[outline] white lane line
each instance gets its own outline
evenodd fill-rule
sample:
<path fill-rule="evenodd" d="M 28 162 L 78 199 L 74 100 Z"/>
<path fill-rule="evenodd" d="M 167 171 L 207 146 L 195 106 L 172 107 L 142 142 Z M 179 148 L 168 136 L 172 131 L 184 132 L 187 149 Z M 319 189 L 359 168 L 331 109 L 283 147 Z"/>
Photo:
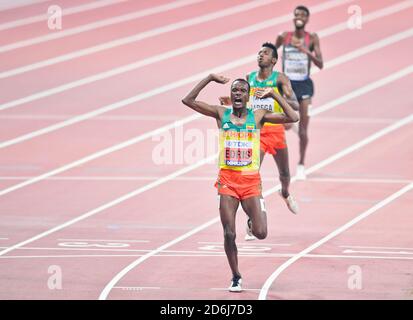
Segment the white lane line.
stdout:
<path fill-rule="evenodd" d="M 49 1 L 51 0 L 15 0 L 11 1 L 4 1 L 0 2 L 0 11 L 6 11 L 12 9 L 20 8 L 26 6 L 28 6 L 45 2 Z"/>
<path fill-rule="evenodd" d="M 338 183 L 336 182 L 343 183 L 356 183 L 377 184 L 407 184 L 413 182 L 413 180 L 407 179 L 377 179 L 373 178 L 367 179 L 359 178 L 361 179 L 353 178 L 320 178 L 308 177 L 310 178 L 306 180 L 308 181 L 315 182 L 331 182 Z"/>
<path fill-rule="evenodd" d="M 30 102 L 34 101 L 97 81 L 105 79 L 158 62 L 186 53 L 192 52 L 197 49 L 203 48 L 254 32 L 282 22 L 291 21 L 291 15 L 287 15 L 280 18 L 276 18 L 241 29 L 234 31 L 187 46 L 163 53 L 159 55 L 144 59 L 131 64 L 120 67 L 74 81 L 21 98 L 4 103 L 0 105 L 0 110 L 6 110 Z M 363 16 L 363 23 L 365 24 L 376 19 L 378 19 L 402 10 L 409 6 L 413 6 L 413 2 L 410 0 L 405 2 L 385 8 Z M 347 22 L 343 22 L 329 28 L 324 29 L 318 32 L 320 38 L 326 37 L 341 31 L 348 30 Z M 115 103 L 115 109 L 140 100 L 136 100 L 141 94 Z M 318 11 L 326 10 L 334 3 L 331 1 L 324 5 L 320 5 Z M 102 113 L 101 109 L 115 110 L 110 105 L 97 110 L 97 115 Z M 249 56 L 249 60 L 244 63 L 253 62 L 256 58 L 256 54 Z M 354 0 L 336 0 L 340 2 L 348 2 Z M 267 21 L 273 21 L 270 25 Z M 206 75 L 204 71 L 201 77 Z M 316 7 L 311 10 L 314 12 Z M 123 105 L 122 102 L 128 102 Z"/>
<path fill-rule="evenodd" d="M 221 220 L 217 217 L 184 234 L 177 238 L 166 243 L 153 251 L 146 254 L 133 262 L 120 271 L 104 288 L 99 297 L 100 300 L 105 300 L 110 292 L 112 287 L 116 285 L 128 272 L 143 262 L 151 257 L 176 244 L 207 228 Z M 389 133 L 401 127 L 410 123 L 413 121 L 413 115 L 404 118 L 390 126 L 383 129 L 377 132 L 363 140 L 358 144 L 358 147 L 351 146 L 338 153 L 339 156 L 334 155 L 309 168 L 308 172 L 313 172 L 326 165 L 331 163 L 336 160 L 376 140 L 384 135 Z M 275 192 L 280 189 L 280 185 L 262 194 L 265 197 Z M 0 251 L 0 256 L 3 254 Z M 294 182 L 295 178 L 291 181 Z"/>
<path fill-rule="evenodd" d="M 48 181 L 84 181 L 88 182 L 95 181 L 151 181 L 160 179 L 163 176 L 71 176 L 65 177 L 60 176 L 56 177 L 51 177 L 43 180 Z M 309 182 L 316 182 L 351 183 L 380 184 L 380 183 L 387 184 L 405 184 L 413 182 L 411 179 L 399 179 L 359 178 L 336 178 L 308 177 L 306 181 Z M 177 177 L 172 181 L 189 181 L 193 182 L 214 181 L 216 180 L 216 176 L 193 176 L 189 177 Z M 0 177 L 0 181 L 15 181 L 26 180 L 35 178 L 35 176 L 6 176 L 4 177 Z M 272 176 L 268 175 L 268 177 L 262 172 L 261 181 L 273 181 L 274 179 Z"/>
<path fill-rule="evenodd" d="M 399 247 L 378 246 L 364 246 L 346 245 L 341 245 L 338 247 L 343 248 L 350 248 L 367 249 L 378 249 L 395 250 L 413 250 L 413 248 Z"/>
<path fill-rule="evenodd" d="M 152 136 L 153 131 L 148 134 L 144 134 L 116 145 L 97 152 L 73 162 L 58 168 L 36 177 L 33 179 L 27 180 L 21 183 L 0 191 L 0 197 L 11 192 L 45 179 L 50 177 L 61 173 L 86 163 L 111 153 L 117 151 L 144 140 Z M 169 125 L 157 129 L 158 134 L 162 133 L 196 119 L 200 118 L 199 114 L 194 114 L 194 115 Z"/>
<path fill-rule="evenodd" d="M 58 239 L 58 241 L 80 241 L 99 242 L 119 242 L 142 243 L 148 243 L 151 241 L 147 240 L 122 240 L 124 239 L 114 240 L 96 239 Z"/>
<path fill-rule="evenodd" d="M 212 38 L 193 44 L 170 51 L 123 66 L 116 68 L 77 80 L 49 89 L 15 100 L 0 104 L 0 110 L 6 110 L 30 102 L 59 93 L 91 83 L 115 76 L 133 70 L 180 55 L 185 53 L 192 52 L 197 49 L 208 47 L 214 44 L 224 42 L 237 37 L 257 31 L 257 29 L 262 29 L 262 23 L 259 23 L 260 28 L 255 25 L 234 31 Z M 284 19 L 286 21 L 292 19 L 290 15 L 286 15 Z M 251 61 L 255 60 L 256 54 L 252 56 L 249 56 Z M 280 21 L 280 17 L 272 20 Z M 122 101 L 127 101 L 134 98 L 133 97 Z M 351 0 L 336 0 L 339 1 L 353 1 Z"/>
<path fill-rule="evenodd" d="M 185 20 L 135 34 L 131 36 L 121 38 L 69 53 L 15 68 L 0 73 L 0 79 L 3 79 L 56 64 L 93 54 L 110 49 L 140 41 L 166 33 L 197 25 L 203 23 L 250 10 L 254 8 L 272 3 L 278 2 L 280 0 L 257 0 L 252 2 L 243 4 L 226 9 Z M 153 61 L 161 61 L 167 58 L 190 51 L 184 51 L 177 49 L 149 59 L 141 60 L 134 63 L 110 70 L 111 73 L 103 73 L 97 74 L 102 76 L 114 74 L 120 74 L 144 66 L 144 62 L 153 63 Z M 191 49 L 192 45 L 181 48 L 186 48 Z M 197 47 L 192 47 L 191 51 Z"/>
<path fill-rule="evenodd" d="M 120 289 L 126 291 L 134 291 L 151 290 L 158 290 L 162 288 L 160 287 L 134 287 L 118 286 L 119 287 L 114 287 L 114 289 Z M 164 287 L 163 289 L 165 289 Z"/>
<path fill-rule="evenodd" d="M 5 71 L 0 73 L 0 80 L 5 78 L 41 68 L 99 52 L 132 43 L 173 30 L 179 30 L 181 25 L 185 25 L 192 21 L 192 25 L 210 20 L 220 13 L 218 12 L 188 20 L 184 20 L 178 24 L 173 24 L 156 29 L 151 30 L 97 45 L 92 47 L 76 51 L 49 59 Z M 244 28 L 239 29 L 186 46 L 185 46 L 145 59 L 117 68 L 105 73 L 106 72 L 95 75 L 107 77 L 112 74 L 116 75 L 133 70 L 158 62 L 190 52 L 197 49 L 203 48 L 239 37 L 243 35 L 258 31 L 262 29 L 277 25 L 291 20 L 291 15 L 286 15 L 281 17 L 269 20 Z M 317 13 L 329 9 L 322 5 L 312 8 L 311 13 Z M 12 104 L 0 105 L 0 110 L 5 106 L 12 107 L 22 104 L 17 100 L 8 102 Z M 346 0 L 347 3 L 354 0 Z M 269 24 L 270 20 L 273 23 Z"/>
<path fill-rule="evenodd" d="M 205 74 L 213 72 L 217 73 L 224 72 L 251 62 L 256 58 L 256 54 L 254 54 L 217 67 L 213 69 L 206 70 L 193 76 L 183 79 L 147 92 L 141 93 L 130 98 L 113 103 L 95 110 L 49 126 L 0 143 L 0 149 L 26 141 L 34 138 L 60 129 L 89 119 L 126 106 L 172 90 L 199 80 L 206 76 Z M 413 27 L 400 33 L 381 40 L 334 59 L 326 63 L 324 70 L 352 60 L 356 58 L 407 38 L 413 35 Z M 371 84 L 372 88 L 388 83 L 391 79 L 384 78 L 377 83 Z M 323 107 L 327 110 L 335 107 L 335 105 L 326 105 Z M 342 98 L 351 99 L 352 95 Z M 319 69 L 315 69 L 313 74 L 317 73 Z M 314 109 L 309 112 L 314 115 Z"/>
<path fill-rule="evenodd" d="M 413 251 L 383 251 L 365 250 L 359 250 L 345 249 L 347 250 L 343 250 L 343 253 L 360 253 L 367 254 L 365 253 L 372 254 L 390 254 L 409 255 L 413 255 Z"/>
<path fill-rule="evenodd" d="M 271 275 L 265 282 L 260 292 L 258 299 L 261 300 L 265 300 L 267 296 L 269 290 L 272 285 L 277 278 L 281 273 L 295 262 L 315 249 L 319 247 L 345 231 L 362 220 L 366 218 L 377 211 L 403 195 L 413 189 L 413 183 L 411 183 L 386 198 L 348 222 L 327 235 L 321 239 L 300 252 L 285 262 L 274 271 Z"/>
<path fill-rule="evenodd" d="M 94 2 L 72 7 L 66 8 L 62 8 L 62 15 L 65 17 L 69 15 L 76 14 L 76 13 L 85 12 L 99 8 L 100 8 L 123 2 L 130 1 L 128 0 L 100 0 Z M 24 26 L 30 24 L 43 21 L 47 21 L 48 17 L 47 11 L 43 14 L 29 17 L 0 24 L 0 31 L 8 30 L 14 28 Z"/>
<path fill-rule="evenodd" d="M 205 164 L 210 162 L 217 158 L 216 154 L 194 164 L 181 169 L 160 179 L 124 195 L 99 207 L 66 222 L 33 237 L 1 251 L 0 252 L 0 256 L 4 255 L 9 252 L 15 249 L 26 245 L 27 244 L 47 236 L 53 233 L 61 230 L 67 227 L 85 219 L 125 201 L 129 199 L 156 187 L 173 179 L 178 176 L 182 175 L 204 165 Z"/>
<path fill-rule="evenodd" d="M 68 29 L 61 30 L 57 33 L 49 33 L 45 35 L 21 41 L 5 45 L 0 47 L 0 54 L 17 49 L 58 39 L 70 36 L 108 26 L 152 15 L 193 4 L 205 1 L 206 0 L 180 0 L 170 3 L 150 8 L 120 16 L 110 18 Z"/>
<path fill-rule="evenodd" d="M 293 244 L 283 243 L 267 243 L 257 242 L 253 243 L 249 242 L 244 242 L 240 241 L 242 242 L 236 242 L 241 246 L 249 246 L 253 245 L 258 247 L 259 246 L 290 246 Z M 203 241 L 199 242 L 196 243 L 200 244 L 204 244 L 219 245 L 223 246 L 223 242 L 214 242 Z"/>
<path fill-rule="evenodd" d="M 32 179 L 22 182 L 0 191 L 0 197 L 14 191 L 43 180 L 50 177 L 61 173 L 73 168 L 91 161 L 111 153 L 122 149 L 154 136 L 198 119 L 202 118 L 201 114 L 197 113 L 171 124 L 146 133 L 134 138 L 92 154 L 88 156 L 63 166 L 38 176 Z M 397 72 L 393 73 L 389 76 L 383 77 L 387 80 L 381 80 L 377 81 L 355 90 L 339 98 L 327 103 L 329 107 L 325 109 L 324 105 L 312 110 L 315 115 L 338 106 L 340 104 L 335 102 L 337 100 L 343 103 L 355 98 L 370 91 L 372 91 L 388 84 L 413 72 L 413 64 L 408 67 L 404 68 Z M 232 68 L 232 64 L 228 64 L 228 68 Z M 318 112 L 317 110 L 321 109 L 324 111 Z M 364 88 L 368 87 L 369 91 Z M 215 73 L 213 69 L 211 72 Z"/>
<path fill-rule="evenodd" d="M 128 116 L 118 115 L 103 115 L 91 119 L 91 121 L 126 121 L 130 122 L 143 121 L 175 121 L 181 119 L 182 117 L 175 115 L 132 115 Z M 334 122 L 339 123 L 364 124 L 386 124 L 391 123 L 397 120 L 397 118 L 364 118 L 342 117 L 321 117 L 316 119 L 317 122 L 325 122 L 330 123 Z M 75 114 L 58 115 L 56 114 L 0 114 L 0 120 L 37 120 L 41 121 L 46 120 L 66 120 L 76 116 Z"/>
<path fill-rule="evenodd" d="M 141 257 L 143 254 L 97 254 L 93 255 L 87 254 L 82 254 L 74 255 L 67 254 L 63 255 L 26 255 L 0 256 L 0 259 L 33 259 L 46 258 L 44 259 L 53 258 L 95 258 L 99 257 L 106 258 L 113 258 L 120 257 L 118 258 L 131 257 Z M 308 258 L 315 259 L 319 258 L 334 259 L 354 259 L 399 260 L 413 260 L 413 257 L 399 256 L 369 256 L 357 255 L 353 256 L 347 255 L 330 255 L 314 254 L 310 254 L 303 257 L 304 258 Z M 158 258 L 183 257 L 187 257 L 191 258 L 196 257 L 202 258 L 203 257 L 216 257 L 221 258 L 225 256 L 223 252 L 222 254 L 167 254 L 155 255 L 154 257 Z M 287 258 L 295 256 L 293 253 L 289 254 L 270 254 L 260 255 L 244 254 L 240 253 L 239 255 L 244 257 L 259 258 Z"/>
<path fill-rule="evenodd" d="M 91 120 L 102 121 L 169 121 L 173 120 L 175 121 L 181 119 L 181 117 L 176 115 L 130 115 L 126 116 L 120 115 L 105 115 L 97 117 Z M 1 114 L 0 119 L 27 120 L 65 120 L 76 116 L 75 114 L 67 115 L 40 114 Z M 385 121 L 394 121 L 394 119 L 382 120 Z M 351 122 L 351 119 L 348 121 Z"/>

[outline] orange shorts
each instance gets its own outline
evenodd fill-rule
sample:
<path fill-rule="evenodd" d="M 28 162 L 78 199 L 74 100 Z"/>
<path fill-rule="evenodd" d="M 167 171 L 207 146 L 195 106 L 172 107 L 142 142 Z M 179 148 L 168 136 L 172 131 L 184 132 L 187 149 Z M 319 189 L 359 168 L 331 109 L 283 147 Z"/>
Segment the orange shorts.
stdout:
<path fill-rule="evenodd" d="M 260 133 L 260 149 L 265 152 L 271 154 L 276 155 L 276 149 L 283 149 L 287 147 L 285 136 L 285 129 L 283 125 L 269 126 L 266 125 L 261 128 Z"/>
<path fill-rule="evenodd" d="M 246 172 L 242 172 L 225 169 L 221 169 L 219 172 L 217 182 L 216 180 L 215 186 L 218 190 L 218 195 L 229 195 L 241 200 L 256 196 L 261 196 L 262 191 L 260 173 L 255 171 L 251 173 Z"/>

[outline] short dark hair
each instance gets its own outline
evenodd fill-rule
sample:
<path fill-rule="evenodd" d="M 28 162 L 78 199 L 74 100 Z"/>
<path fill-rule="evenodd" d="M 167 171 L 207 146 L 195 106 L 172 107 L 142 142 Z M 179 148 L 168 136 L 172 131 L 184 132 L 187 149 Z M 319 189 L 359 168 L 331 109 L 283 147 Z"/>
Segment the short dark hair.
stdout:
<path fill-rule="evenodd" d="M 245 79 L 241 78 L 237 78 L 239 79 L 236 79 L 232 82 L 231 87 L 232 87 L 235 82 L 243 82 L 247 84 L 248 88 L 248 92 L 250 92 L 250 86 L 249 82 Z"/>
<path fill-rule="evenodd" d="M 310 12 L 308 8 L 302 5 L 297 6 L 294 10 L 294 12 L 297 10 L 302 10 L 306 12 L 307 16 L 310 16 Z"/>
<path fill-rule="evenodd" d="M 277 49 L 275 45 L 269 42 L 266 42 L 262 44 L 262 47 L 266 47 L 272 49 L 273 53 L 273 58 L 276 58 L 278 61 L 278 54 Z"/>

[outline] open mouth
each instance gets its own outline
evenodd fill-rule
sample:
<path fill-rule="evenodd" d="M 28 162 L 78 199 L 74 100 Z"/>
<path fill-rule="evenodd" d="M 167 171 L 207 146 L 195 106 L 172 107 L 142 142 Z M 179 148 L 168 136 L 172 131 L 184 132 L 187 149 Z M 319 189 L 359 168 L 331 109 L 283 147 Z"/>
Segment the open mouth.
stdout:
<path fill-rule="evenodd" d="M 301 26 L 305 23 L 301 20 L 296 20 L 296 24 L 297 26 Z"/>
<path fill-rule="evenodd" d="M 242 99 L 240 98 L 235 98 L 234 100 L 234 104 L 242 104 Z"/>

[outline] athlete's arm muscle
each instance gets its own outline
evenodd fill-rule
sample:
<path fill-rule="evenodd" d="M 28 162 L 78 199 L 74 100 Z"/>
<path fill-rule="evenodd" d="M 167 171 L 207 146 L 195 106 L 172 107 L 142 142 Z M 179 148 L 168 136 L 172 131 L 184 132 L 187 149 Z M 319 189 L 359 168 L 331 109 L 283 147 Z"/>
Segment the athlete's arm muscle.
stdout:
<path fill-rule="evenodd" d="M 220 106 L 207 104 L 209 103 L 196 100 L 197 97 L 202 90 L 204 88 L 212 81 L 223 84 L 228 82 L 230 80 L 222 76 L 216 75 L 211 73 L 210 75 L 197 84 L 182 100 L 182 103 L 186 105 L 192 109 L 202 114 L 219 120 L 220 116 L 225 108 Z"/>

